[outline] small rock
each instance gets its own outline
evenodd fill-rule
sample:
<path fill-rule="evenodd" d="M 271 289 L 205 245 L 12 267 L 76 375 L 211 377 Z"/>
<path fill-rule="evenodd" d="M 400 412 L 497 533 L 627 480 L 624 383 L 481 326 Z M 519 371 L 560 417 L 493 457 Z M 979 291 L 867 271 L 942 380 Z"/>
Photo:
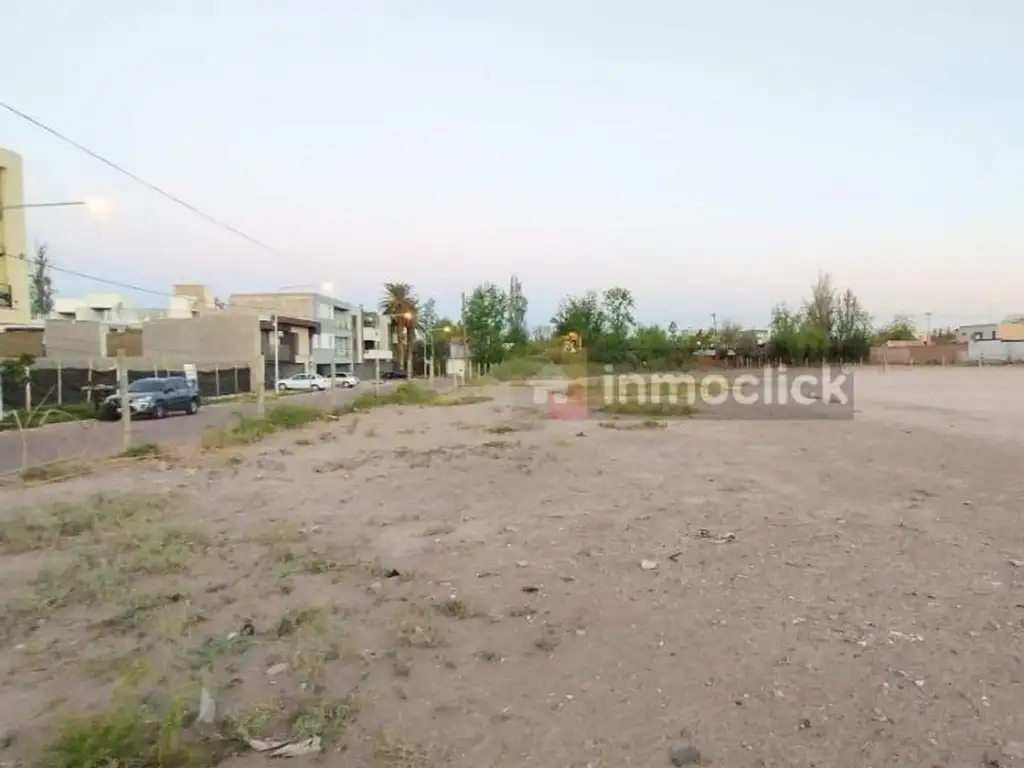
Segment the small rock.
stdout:
<path fill-rule="evenodd" d="M 807 730 L 811 728 L 811 720 L 805 718 L 800 721 L 799 726 L 800 730 Z"/>
<path fill-rule="evenodd" d="M 691 745 L 687 745 L 682 747 L 671 749 L 669 755 L 671 765 L 676 767 L 696 765 L 701 761 L 701 754 L 696 748 Z"/>
<path fill-rule="evenodd" d="M 522 592 L 530 594 L 535 594 L 539 592 L 539 588 L 535 586 L 525 586 L 521 588 Z"/>
<path fill-rule="evenodd" d="M 214 722 L 216 715 L 216 707 L 214 699 L 206 687 L 201 688 L 199 708 L 199 712 L 197 716 L 197 722 L 205 724 L 210 724 Z"/>
<path fill-rule="evenodd" d="M 657 569 L 658 563 L 653 560 L 642 560 L 640 564 L 642 569 L 648 571 L 652 570 Z"/>
<path fill-rule="evenodd" d="M 266 675 L 271 677 L 276 676 L 281 674 L 287 670 L 289 666 L 287 663 L 279 663 L 269 667 L 266 671 Z"/>
<path fill-rule="evenodd" d="M 1024 560 L 1014 559 L 1010 559 L 1009 562 L 1014 568 L 1024 568 Z"/>
<path fill-rule="evenodd" d="M 255 626 L 250 620 L 246 620 L 243 624 L 240 631 L 240 635 L 244 637 L 249 636 L 255 635 Z"/>
<path fill-rule="evenodd" d="M 515 562 L 516 567 L 524 568 L 528 566 L 528 562 L 523 560 L 520 560 Z"/>

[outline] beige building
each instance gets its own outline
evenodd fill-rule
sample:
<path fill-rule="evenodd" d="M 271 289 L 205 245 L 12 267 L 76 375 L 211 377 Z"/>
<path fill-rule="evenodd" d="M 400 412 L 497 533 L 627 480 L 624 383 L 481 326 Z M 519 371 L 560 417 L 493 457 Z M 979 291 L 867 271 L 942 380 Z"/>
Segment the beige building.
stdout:
<path fill-rule="evenodd" d="M 300 338 L 295 361 L 306 363 L 308 370 L 328 376 L 334 371 L 351 372 L 365 378 L 371 377 L 379 365 L 386 371 L 392 364 L 392 326 L 388 317 L 318 292 L 269 292 L 265 293 L 235 293 L 228 298 L 228 310 L 234 312 L 246 311 L 256 313 L 265 321 L 270 321 L 274 315 L 311 321 L 317 323 L 317 330 L 308 341 Z M 274 350 L 270 344 L 270 355 Z"/>
<path fill-rule="evenodd" d="M 31 306 L 29 292 L 29 266 L 26 260 L 26 236 L 24 214 L 22 167 L 20 156 L 10 151 L 0 148 L 0 325 L 21 324 L 28 323 L 31 318 Z"/>
<path fill-rule="evenodd" d="M 956 331 L 957 341 L 963 343 L 997 340 L 1004 341 L 1019 341 L 1024 340 L 1024 323 L 1014 322 L 999 322 L 994 323 L 959 326 Z"/>

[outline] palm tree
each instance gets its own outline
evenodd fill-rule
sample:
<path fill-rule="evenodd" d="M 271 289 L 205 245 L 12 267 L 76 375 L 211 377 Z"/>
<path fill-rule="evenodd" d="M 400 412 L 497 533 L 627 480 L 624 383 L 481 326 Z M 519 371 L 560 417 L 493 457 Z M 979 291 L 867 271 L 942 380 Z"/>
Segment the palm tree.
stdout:
<path fill-rule="evenodd" d="M 379 305 L 382 312 L 390 317 L 396 330 L 396 339 L 399 355 L 399 361 L 406 371 L 411 371 L 411 360 L 413 333 L 415 327 L 417 310 L 417 301 L 414 290 L 408 283 L 388 282 L 384 284 L 384 295 Z"/>

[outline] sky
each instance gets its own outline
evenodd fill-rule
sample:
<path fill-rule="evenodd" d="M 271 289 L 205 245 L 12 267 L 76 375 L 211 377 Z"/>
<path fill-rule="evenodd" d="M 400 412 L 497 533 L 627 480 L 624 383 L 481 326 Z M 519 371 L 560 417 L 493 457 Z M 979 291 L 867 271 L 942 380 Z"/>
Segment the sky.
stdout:
<path fill-rule="evenodd" d="M 777 302 L 799 303 L 821 270 L 853 290 L 880 323 L 901 312 L 942 325 L 986 321 L 1024 310 L 1024 86 L 1024 4 L 1016 0 L 717 0 L 489 0 L 215 0 L 156 3 L 133 0 L 34 0 L 0 5 L 5 67 L 0 99 L 270 247 L 262 248 L 188 211 L 1 109 L 0 145 L 23 155 L 27 203 L 101 197 L 110 207 L 102 216 L 77 208 L 41 209 L 28 216 L 30 242 L 47 242 L 56 265 L 164 292 L 175 282 L 208 283 L 221 295 L 329 280 L 342 300 L 374 305 L 385 281 L 409 282 L 445 314 L 457 315 L 460 292 L 517 274 L 530 301 L 529 323 L 546 324 L 562 296 L 621 285 L 634 292 L 637 320 L 697 327 L 726 319 L 763 327 Z M 57 291 L 68 296 L 114 289 L 59 273 Z M 161 304 L 159 296 L 134 296 L 138 305 Z"/>

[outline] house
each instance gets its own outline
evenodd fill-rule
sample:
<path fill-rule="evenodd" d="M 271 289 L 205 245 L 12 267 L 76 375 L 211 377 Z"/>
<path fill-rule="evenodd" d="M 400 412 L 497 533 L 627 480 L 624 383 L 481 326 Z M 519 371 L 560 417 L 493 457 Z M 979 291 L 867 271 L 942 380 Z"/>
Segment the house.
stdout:
<path fill-rule="evenodd" d="M 958 342 L 965 343 L 976 341 L 988 340 L 1015 341 L 1024 340 L 1024 323 L 1018 322 L 999 322 L 985 324 L 963 325 L 956 329 L 956 337 Z"/>
<path fill-rule="evenodd" d="M 378 367 L 387 370 L 392 367 L 391 323 L 387 316 L 365 310 L 360 306 L 314 291 L 294 292 L 231 293 L 226 309 L 233 312 L 244 311 L 257 313 L 263 321 L 272 322 L 274 315 L 299 320 L 315 322 L 318 329 L 311 339 L 309 354 L 300 354 L 308 364 L 309 370 L 328 376 L 334 371 L 351 372 L 363 378 L 373 377 Z"/>

